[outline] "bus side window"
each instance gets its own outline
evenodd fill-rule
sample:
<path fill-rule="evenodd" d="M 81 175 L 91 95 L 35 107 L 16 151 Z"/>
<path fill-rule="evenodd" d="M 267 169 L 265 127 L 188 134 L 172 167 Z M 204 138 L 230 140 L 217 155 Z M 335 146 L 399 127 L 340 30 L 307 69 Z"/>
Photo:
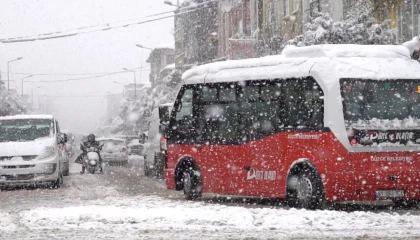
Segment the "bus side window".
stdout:
<path fill-rule="evenodd" d="M 318 84 L 312 78 L 307 78 L 303 79 L 297 79 L 287 80 L 284 89 L 285 114 L 286 126 L 294 128 L 296 127 L 301 128 L 309 127 L 310 128 L 314 128 L 323 127 L 324 107 L 324 99 L 322 90 Z"/>

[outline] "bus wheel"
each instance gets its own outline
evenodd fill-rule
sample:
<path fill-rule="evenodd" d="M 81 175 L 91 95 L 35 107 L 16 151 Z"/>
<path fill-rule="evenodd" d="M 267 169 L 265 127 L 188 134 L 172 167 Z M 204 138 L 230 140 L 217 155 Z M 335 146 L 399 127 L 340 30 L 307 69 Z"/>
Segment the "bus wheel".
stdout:
<path fill-rule="evenodd" d="M 407 209 L 414 208 L 418 205 L 418 201 L 414 200 L 395 200 L 394 203 L 394 208 L 399 209 Z"/>
<path fill-rule="evenodd" d="M 186 169 L 183 173 L 183 182 L 184 194 L 187 200 L 190 200 L 195 199 L 201 197 L 202 193 L 202 190 L 201 175 L 199 171 L 190 169 Z"/>
<path fill-rule="evenodd" d="M 291 183 L 289 183 L 287 198 L 288 202 L 291 207 L 310 209 L 317 209 L 322 206 L 323 194 L 322 182 L 321 182 L 320 178 L 315 170 L 307 168 L 305 168 L 288 178 Z"/>

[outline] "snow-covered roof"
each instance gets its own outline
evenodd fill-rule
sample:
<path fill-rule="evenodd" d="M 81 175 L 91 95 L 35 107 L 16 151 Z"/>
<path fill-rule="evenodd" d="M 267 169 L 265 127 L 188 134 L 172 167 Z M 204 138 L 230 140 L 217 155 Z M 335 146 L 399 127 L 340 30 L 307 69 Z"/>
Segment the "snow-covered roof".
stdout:
<path fill-rule="evenodd" d="M 55 118 L 51 115 L 15 115 L 13 116 L 8 116 L 0 117 L 0 120 L 6 120 L 23 119 L 51 119 Z"/>
<path fill-rule="evenodd" d="M 185 72 L 182 77 L 185 84 L 190 84 L 220 82 L 231 82 L 262 79 L 287 78 L 295 78 L 311 76 L 313 71 L 325 71 L 340 77 L 361 77 L 373 79 L 408 78 L 420 78 L 420 64 L 410 59 L 410 52 L 406 47 L 402 46 L 376 45 L 317 45 L 315 46 L 301 47 L 289 46 L 284 49 L 281 55 L 270 56 L 259 58 L 218 62 L 196 67 Z M 318 81 L 338 81 L 338 78 L 325 78 Z"/>
<path fill-rule="evenodd" d="M 165 70 L 171 70 L 175 69 L 175 63 L 168 65 L 164 67 L 162 71 Z"/>
<path fill-rule="evenodd" d="M 172 40 L 171 42 L 167 42 L 155 45 L 153 48 L 154 49 L 175 49 L 175 44 Z"/>

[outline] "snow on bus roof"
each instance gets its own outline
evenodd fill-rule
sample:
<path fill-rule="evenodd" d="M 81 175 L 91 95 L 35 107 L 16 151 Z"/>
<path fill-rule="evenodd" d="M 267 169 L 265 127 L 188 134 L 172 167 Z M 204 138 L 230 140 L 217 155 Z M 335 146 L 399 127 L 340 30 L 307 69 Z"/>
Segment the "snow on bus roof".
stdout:
<path fill-rule="evenodd" d="M 0 120 L 6 120 L 23 119 L 51 119 L 55 118 L 51 115 L 43 115 L 39 114 L 41 115 L 20 115 L 8 116 L 0 117 Z"/>
<path fill-rule="evenodd" d="M 288 46 L 283 50 L 282 55 L 289 58 L 294 57 L 303 57 L 310 58 L 327 57 L 334 58 L 332 57 L 345 58 L 359 57 L 364 58 L 405 58 L 410 59 L 410 52 L 408 48 L 403 46 L 395 45 L 365 45 L 345 44 L 339 45 L 327 44 L 325 45 L 318 45 L 303 47 Z"/>
<path fill-rule="evenodd" d="M 360 59 L 366 59 L 371 62 L 380 62 L 387 59 L 400 59 L 400 62 L 411 62 L 409 49 L 403 46 L 379 45 L 317 45 L 315 46 L 301 47 L 287 46 L 283 51 L 281 55 L 277 55 L 258 58 L 217 62 L 196 67 L 184 73 L 182 77 L 185 84 L 191 84 L 217 82 L 231 82 L 260 79 L 265 78 L 269 79 L 275 76 L 280 76 L 286 78 L 296 78 L 308 76 L 309 72 L 316 62 L 321 62 L 329 59 L 338 58 L 341 60 L 348 59 L 351 61 L 356 58 Z"/>

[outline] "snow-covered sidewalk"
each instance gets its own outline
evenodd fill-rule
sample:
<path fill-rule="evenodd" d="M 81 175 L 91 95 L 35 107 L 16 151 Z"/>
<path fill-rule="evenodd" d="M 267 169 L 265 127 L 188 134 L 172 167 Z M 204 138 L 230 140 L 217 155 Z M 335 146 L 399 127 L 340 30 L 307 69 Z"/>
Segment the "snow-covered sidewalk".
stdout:
<path fill-rule="evenodd" d="M 395 213 L 354 212 L 324 211 L 312 211 L 292 209 L 270 208 L 248 208 L 198 202 L 178 201 L 155 197 L 143 197 L 139 196 L 130 198 L 109 198 L 87 202 L 85 206 L 71 206 L 60 208 L 53 208 L 43 207 L 19 212 L 18 216 L 0 211 L 0 237 L 2 231 L 11 233 L 23 228 L 32 231 L 61 231 L 88 230 L 92 231 L 121 233 L 134 232 L 152 233 L 168 239 L 172 237 L 171 233 L 179 232 L 196 233 L 206 233 L 215 237 L 228 232 L 238 238 L 245 237 L 253 237 L 258 239 L 273 238 L 279 239 L 292 237 L 297 238 L 358 238 L 403 238 L 420 237 L 420 216 L 414 215 L 400 215 Z"/>

